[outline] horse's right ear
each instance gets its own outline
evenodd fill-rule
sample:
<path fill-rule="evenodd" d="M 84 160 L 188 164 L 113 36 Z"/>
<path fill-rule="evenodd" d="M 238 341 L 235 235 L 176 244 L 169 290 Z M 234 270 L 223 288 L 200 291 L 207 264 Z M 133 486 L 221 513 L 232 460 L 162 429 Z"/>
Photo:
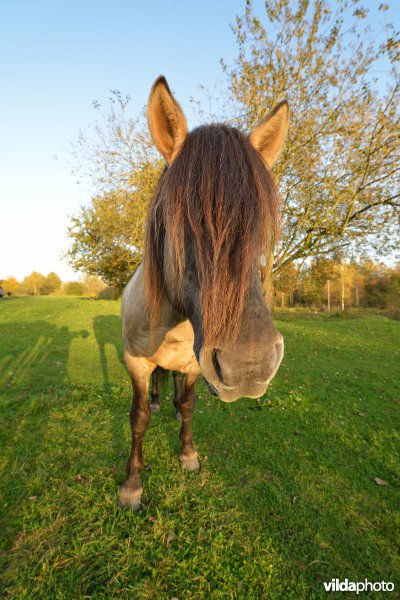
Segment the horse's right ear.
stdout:
<path fill-rule="evenodd" d="M 173 96 L 168 85 L 167 81 L 164 76 L 159 76 L 153 85 L 150 94 L 148 102 L 148 122 L 151 135 L 155 145 L 169 164 L 174 160 L 187 135 L 187 123 L 183 112 L 180 106 Z"/>

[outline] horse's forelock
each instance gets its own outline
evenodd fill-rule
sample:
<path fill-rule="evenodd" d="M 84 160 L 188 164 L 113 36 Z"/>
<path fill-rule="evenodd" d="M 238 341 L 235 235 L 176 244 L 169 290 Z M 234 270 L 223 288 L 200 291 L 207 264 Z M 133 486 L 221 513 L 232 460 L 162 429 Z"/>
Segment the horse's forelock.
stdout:
<path fill-rule="evenodd" d="M 170 256 L 174 256 L 176 261 L 172 266 L 179 285 L 185 269 L 185 235 L 190 236 L 195 254 L 201 289 L 200 301 L 203 323 L 203 333 L 206 343 L 237 334 L 244 303 L 246 290 L 262 255 L 271 252 L 277 236 L 279 220 L 279 205 L 277 188 L 272 175 L 246 137 L 237 130 L 223 125 L 210 125 L 196 129 L 188 135 L 173 164 L 163 175 L 150 203 L 147 224 L 144 261 L 146 292 L 153 325 L 156 319 L 163 289 L 164 242 L 166 230 Z"/>

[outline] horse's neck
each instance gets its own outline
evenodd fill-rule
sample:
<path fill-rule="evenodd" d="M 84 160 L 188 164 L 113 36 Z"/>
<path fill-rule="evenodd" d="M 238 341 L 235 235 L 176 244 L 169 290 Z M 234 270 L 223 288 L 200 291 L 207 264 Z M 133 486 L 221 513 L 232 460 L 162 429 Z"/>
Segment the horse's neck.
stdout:
<path fill-rule="evenodd" d="M 143 265 L 140 265 L 134 275 L 128 283 L 124 291 L 122 299 L 122 309 L 123 337 L 126 349 L 132 354 L 138 356 L 151 356 L 161 344 L 164 339 L 166 334 L 178 324 L 184 321 L 185 317 L 173 309 L 165 295 L 162 297 L 159 315 L 156 326 L 153 332 L 150 331 L 150 324 L 148 307 L 145 293 Z"/>

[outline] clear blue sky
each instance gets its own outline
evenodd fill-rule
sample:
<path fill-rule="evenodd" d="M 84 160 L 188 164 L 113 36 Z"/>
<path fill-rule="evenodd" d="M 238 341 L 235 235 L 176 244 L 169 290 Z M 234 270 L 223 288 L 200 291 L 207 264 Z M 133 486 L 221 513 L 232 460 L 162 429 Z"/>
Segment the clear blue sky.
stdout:
<path fill-rule="evenodd" d="M 176 95 L 186 105 L 190 95 L 198 96 L 197 85 L 203 83 L 211 85 L 221 78 L 220 57 L 233 60 L 235 52 L 234 37 L 229 27 L 237 14 L 243 12 L 244 0 L 209 1 L 193 2 L 179 0 L 149 1 L 107 0 L 13 1 L 1 3 L 0 16 L 1 93 L 0 98 L 0 177 L 1 234 L 0 278 L 11 274 L 20 278 L 34 270 L 46 273 L 53 269 L 64 279 L 75 277 L 60 256 L 69 244 L 66 235 L 68 215 L 78 212 L 79 205 L 88 201 L 87 194 L 77 186 L 67 167 L 71 142 L 76 142 L 80 130 L 92 123 L 96 115 L 92 107 L 93 98 L 106 103 L 110 89 L 118 89 L 132 95 L 132 110 L 138 112 L 145 104 L 152 82 L 161 72 L 167 76 Z"/>
<path fill-rule="evenodd" d="M 132 113 L 138 113 L 145 103 L 153 81 L 161 73 L 166 75 L 176 96 L 184 107 L 188 106 L 190 96 L 199 97 L 198 84 L 204 84 L 211 88 L 223 77 L 219 61 L 221 57 L 231 64 L 237 52 L 234 36 L 229 26 L 245 8 L 245 0 L 203 0 L 199 2 L 184 0 L 67 0 L 12 0 L 0 3 L 0 75 L 1 81 L 0 108 L 0 182 L 1 232 L 0 278 L 13 275 L 20 279 L 34 270 L 44 273 L 54 270 L 65 280 L 77 277 L 60 257 L 68 246 L 66 231 L 70 215 L 78 212 L 80 205 L 89 202 L 87 190 L 79 189 L 66 166 L 70 157 L 70 144 L 76 141 L 80 130 L 92 124 L 96 116 L 92 106 L 93 99 L 106 103 L 111 88 L 132 95 Z M 380 2 L 371 0 L 367 3 L 376 8 Z M 258 10 L 262 5 L 261 0 L 254 2 Z"/>

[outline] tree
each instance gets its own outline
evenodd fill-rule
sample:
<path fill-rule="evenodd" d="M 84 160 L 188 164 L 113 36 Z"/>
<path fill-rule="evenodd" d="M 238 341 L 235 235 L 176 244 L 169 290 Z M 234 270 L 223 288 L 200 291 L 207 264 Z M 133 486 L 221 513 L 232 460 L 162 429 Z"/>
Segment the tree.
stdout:
<path fill-rule="evenodd" d="M 238 56 L 233 66 L 222 65 L 230 88 L 224 107 L 224 120 L 249 130 L 265 116 L 267 110 L 285 97 L 290 101 L 291 123 L 288 142 L 276 170 L 283 198 L 281 239 L 275 258 L 262 267 L 264 282 L 272 281 L 271 272 L 277 273 L 295 261 L 302 262 L 314 257 L 331 256 L 334 250 L 347 248 L 360 253 L 371 248 L 381 253 L 389 253 L 398 248 L 400 216 L 399 162 L 400 146 L 399 126 L 400 89 L 399 60 L 400 34 L 389 24 L 383 33 L 365 26 L 367 11 L 360 0 L 298 0 L 268 0 L 262 19 L 255 16 L 249 0 L 245 16 L 237 18 L 233 29 L 238 45 Z M 91 178 L 96 191 L 91 204 L 72 220 L 70 234 L 73 244 L 68 256 L 73 267 L 101 276 L 107 282 L 121 289 L 141 259 L 144 215 L 149 197 L 162 169 L 151 143 L 142 117 L 132 119 L 127 117 L 129 99 L 114 91 L 111 98 L 111 111 L 96 124 L 93 138 L 81 136 L 75 151 L 78 162 L 78 172 Z M 385 85 L 374 75 L 386 68 Z M 265 283 L 264 294 L 272 296 Z M 381 3 L 380 10 L 384 11 L 388 5 Z"/>
<path fill-rule="evenodd" d="M 84 294 L 90 297 L 90 298 L 94 298 L 99 297 L 102 292 L 106 289 L 105 283 L 98 277 L 94 275 L 90 275 L 86 274 L 83 278 L 82 282 L 84 290 Z"/>
<path fill-rule="evenodd" d="M 43 283 L 40 287 L 40 294 L 47 295 L 61 288 L 62 282 L 61 280 L 55 272 L 50 272 L 45 278 Z"/>
<path fill-rule="evenodd" d="M 113 191 L 106 191 L 94 198 L 90 206 L 82 209 L 80 215 L 72 218 L 72 224 L 68 231 L 73 244 L 67 254 L 70 263 L 74 269 L 83 271 L 92 275 L 98 275 L 108 284 L 114 286 L 119 290 L 123 289 L 130 277 L 142 260 L 144 229 L 147 207 L 155 182 L 161 174 L 162 166 L 160 162 L 146 164 L 131 174 L 129 190 L 120 188 Z"/>
<path fill-rule="evenodd" d="M 108 114 L 103 113 L 99 104 L 95 102 L 95 107 L 100 113 L 101 117 L 94 127 L 94 136 L 86 137 L 82 134 L 74 150 L 75 162 L 75 173 L 91 179 L 97 192 L 88 207 L 82 207 L 80 214 L 72 217 L 68 232 L 72 242 L 67 257 L 72 267 L 91 275 L 99 276 L 108 284 L 121 291 L 142 259 L 144 226 L 148 202 L 164 167 L 152 144 L 143 118 L 133 119 L 127 117 L 127 108 L 129 104 L 129 97 L 123 98 L 119 91 L 113 90 L 110 100 L 110 109 Z"/>
<path fill-rule="evenodd" d="M 333 258 L 317 257 L 312 262 L 310 266 L 310 281 L 309 285 L 314 286 L 314 299 L 318 298 L 322 305 L 326 299 L 327 310 L 330 311 L 333 298 L 333 289 L 337 279 L 337 264 Z"/>
<path fill-rule="evenodd" d="M 313 259 L 309 265 L 303 266 L 300 277 L 301 285 L 301 289 L 298 294 L 303 302 L 307 304 L 311 304 L 317 306 L 323 306 L 326 297 L 328 308 L 329 310 L 331 301 L 333 284 L 336 278 L 335 271 L 336 264 L 331 260 L 323 258 L 321 259 Z M 281 272 L 278 269 L 277 273 Z"/>
<path fill-rule="evenodd" d="M 10 295 L 14 294 L 18 292 L 20 288 L 20 284 L 17 280 L 17 279 L 11 276 L 1 281 L 1 285 L 3 288 L 4 292 L 6 295 L 10 294 Z"/>
<path fill-rule="evenodd" d="M 400 180 L 399 152 L 400 144 L 399 128 L 400 82 L 398 66 L 399 58 L 399 35 L 389 25 L 385 40 L 379 44 L 376 30 L 371 34 L 362 24 L 367 12 L 358 0 L 351 3 L 341 0 L 333 4 L 325 0 L 301 0 L 295 3 L 290 0 L 269 0 L 265 6 L 264 22 L 254 15 L 249 1 L 244 19 L 238 18 L 233 29 L 240 50 L 234 67 L 223 65 L 230 85 L 230 103 L 248 130 L 264 116 L 266 111 L 284 97 L 290 100 L 291 112 L 291 125 L 288 142 L 277 170 L 283 197 L 283 223 L 280 247 L 272 266 L 275 272 L 295 260 L 332 253 L 338 247 L 355 246 L 360 250 L 363 242 L 371 244 L 371 236 L 379 252 L 391 252 L 398 239 Z M 386 87 L 382 89 L 372 72 L 383 64 L 389 70 Z M 344 16 L 353 10 L 353 23 L 348 31 Z"/>
<path fill-rule="evenodd" d="M 285 297 L 287 296 L 289 299 L 289 303 L 292 303 L 293 299 L 293 294 L 297 286 L 298 282 L 298 271 L 294 262 L 288 264 L 279 271 L 276 272 L 273 281 L 274 288 L 276 294 L 279 293 L 281 306 L 283 308 L 285 305 Z"/>
<path fill-rule="evenodd" d="M 360 265 L 366 279 L 365 292 L 365 302 L 366 306 L 384 309 L 388 309 L 392 313 L 398 313 L 400 308 L 400 265 L 393 269 L 391 269 L 382 264 L 378 265 L 371 262 L 373 261 L 367 261 Z"/>
<path fill-rule="evenodd" d="M 332 298 L 335 303 L 340 306 L 341 310 L 344 310 L 353 304 L 355 300 L 354 295 L 356 271 L 354 264 L 349 264 L 342 259 L 334 265 L 333 273 L 334 273 L 332 289 Z"/>
<path fill-rule="evenodd" d="M 349 263 L 347 267 L 352 284 L 352 301 L 356 308 L 360 308 L 364 304 L 365 300 L 365 288 L 366 280 L 364 275 L 362 271 L 361 264 L 356 262 L 354 260 Z"/>
<path fill-rule="evenodd" d="M 98 192 L 121 190 L 131 190 L 136 186 L 137 173 L 142 171 L 144 166 L 150 163 L 156 163 L 160 158 L 151 140 L 147 126 L 147 120 L 144 113 L 135 118 L 129 116 L 130 95 L 124 97 L 119 90 L 111 90 L 107 111 L 94 99 L 93 105 L 99 116 L 93 129 L 85 134 L 81 132 L 77 143 L 73 145 L 72 156 L 73 160 L 72 171 L 78 180 L 91 181 L 94 188 Z"/>
<path fill-rule="evenodd" d="M 38 272 L 33 272 L 24 278 L 21 284 L 21 292 L 30 295 L 35 295 L 39 294 L 41 288 L 45 283 L 45 276 Z"/>
<path fill-rule="evenodd" d="M 64 290 L 66 294 L 66 295 L 77 296 L 82 296 L 84 291 L 84 287 L 82 283 L 78 281 L 70 281 L 72 282 L 67 282 L 64 286 Z"/>

